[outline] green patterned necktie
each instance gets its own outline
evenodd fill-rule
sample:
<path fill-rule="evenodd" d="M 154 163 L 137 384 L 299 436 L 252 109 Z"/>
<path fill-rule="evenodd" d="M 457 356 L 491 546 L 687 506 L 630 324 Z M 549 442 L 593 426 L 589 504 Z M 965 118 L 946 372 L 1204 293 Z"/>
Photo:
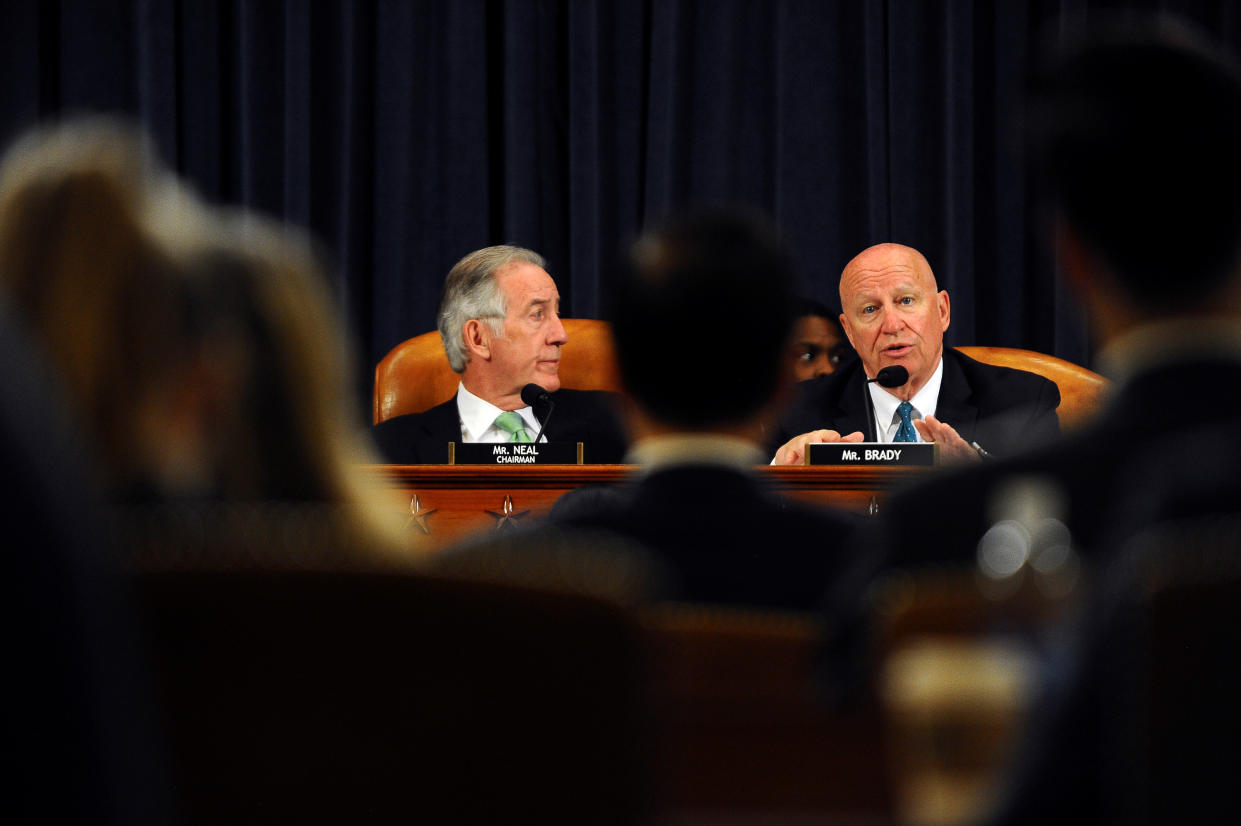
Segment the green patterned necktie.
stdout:
<path fill-rule="evenodd" d="M 900 419 L 900 424 L 894 439 L 895 442 L 917 442 L 918 439 L 916 431 L 911 419 L 912 405 L 907 401 L 903 401 L 898 407 L 896 411 Z"/>
<path fill-rule="evenodd" d="M 506 411 L 498 415 L 494 422 L 495 427 L 508 434 L 508 442 L 529 443 L 533 440 L 525 425 L 523 418 L 514 411 Z"/>

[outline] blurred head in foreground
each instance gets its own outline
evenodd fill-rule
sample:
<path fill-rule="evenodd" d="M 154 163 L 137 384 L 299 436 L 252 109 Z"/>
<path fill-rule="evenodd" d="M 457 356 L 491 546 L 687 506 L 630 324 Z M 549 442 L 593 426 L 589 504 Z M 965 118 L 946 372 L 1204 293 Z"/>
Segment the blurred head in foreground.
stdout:
<path fill-rule="evenodd" d="M 1234 61 L 1197 33 L 1172 20 L 1108 21 L 1104 27 L 1083 28 L 1054 49 L 1032 84 L 1029 115 L 1032 154 L 1039 180 L 1047 180 L 1067 274 L 1084 298 L 1104 339 L 1142 322 L 1185 315 L 1235 314 L 1238 256 L 1241 249 L 1241 79 Z"/>
<path fill-rule="evenodd" d="M 248 214 L 219 215 L 208 241 L 177 252 L 193 284 L 192 310 L 200 378 L 211 409 L 204 428 L 213 454 L 212 482 L 218 497 L 227 502 L 303 502 L 353 506 L 375 511 L 376 522 L 394 526 L 383 514 L 398 514 L 399 509 L 360 465 L 379 463 L 349 404 L 351 348 L 310 241 L 299 232 Z"/>
<path fill-rule="evenodd" d="M 305 238 L 253 216 L 232 215 L 205 207 L 154 160 L 140 132 L 111 120 L 83 120 L 33 132 L 10 149 L 0 168 L 0 284 L 55 372 L 94 453 L 98 474 L 109 500 L 117 504 L 174 502 L 212 504 L 292 502 L 371 507 L 379 493 L 356 466 L 375 460 L 349 416 L 347 347 L 341 325 Z M 368 516 L 366 531 L 379 530 Z"/>
<path fill-rule="evenodd" d="M 28 328 L 56 374 L 62 378 L 67 397 L 95 453 L 103 483 L 115 496 L 156 484 L 158 455 L 171 449 L 162 432 L 176 415 L 178 372 L 191 347 L 183 325 L 183 282 L 168 254 L 145 230 L 146 218 L 169 183 L 153 161 L 139 132 L 113 121 L 89 119 L 29 134 L 8 152 L 0 169 L 0 280 L 18 316 Z"/>
<path fill-rule="evenodd" d="M 645 428 L 733 432 L 753 438 L 755 429 L 792 382 L 793 372 L 786 355 L 794 310 L 794 264 L 772 225 L 757 216 L 737 211 L 711 210 L 673 218 L 642 236 L 632 247 L 614 288 L 611 316 L 621 378 L 628 393 L 640 406 L 639 424 Z M 671 354 L 668 342 L 674 338 L 682 353 Z"/>

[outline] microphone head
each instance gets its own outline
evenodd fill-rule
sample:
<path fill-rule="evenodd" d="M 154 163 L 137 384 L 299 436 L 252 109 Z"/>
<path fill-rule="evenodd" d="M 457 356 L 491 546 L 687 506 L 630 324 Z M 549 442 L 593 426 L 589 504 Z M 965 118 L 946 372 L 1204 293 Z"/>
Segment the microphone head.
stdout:
<path fill-rule="evenodd" d="M 874 380 L 881 386 L 887 388 L 893 388 L 902 386 L 909 380 L 909 374 L 906 367 L 898 365 L 893 365 L 881 369 L 877 374 Z"/>
<path fill-rule="evenodd" d="M 550 403 L 550 397 L 547 391 L 540 385 L 533 383 L 528 383 L 522 389 L 520 395 L 523 402 L 528 405 L 533 407 L 538 403 Z"/>

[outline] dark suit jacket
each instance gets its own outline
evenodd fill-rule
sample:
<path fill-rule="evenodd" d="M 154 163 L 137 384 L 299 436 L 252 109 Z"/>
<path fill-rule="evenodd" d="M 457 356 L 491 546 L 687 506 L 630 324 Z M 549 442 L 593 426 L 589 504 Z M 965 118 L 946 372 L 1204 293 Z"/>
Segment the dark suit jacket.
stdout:
<path fill-rule="evenodd" d="M 564 495 L 550 517 L 559 524 L 584 529 L 599 529 L 636 540 L 651 550 L 665 566 L 673 582 L 667 596 L 682 600 L 764 606 L 807 611 L 818 605 L 833 576 L 845 565 L 844 551 L 861 517 L 811 507 L 776 496 L 768 487 L 771 481 L 755 473 L 708 465 L 684 465 L 655 470 L 626 489 L 580 489 Z"/>
<path fill-rule="evenodd" d="M 40 353 L 0 296 L 0 491 L 0 525 L 4 525 L 3 554 L 5 574 L 0 602 L 0 642 L 7 674 L 3 738 L 7 759 L 0 790 L 6 823 L 156 824 L 173 822 L 148 680 L 141 637 L 118 556 L 129 549 L 114 544 L 114 522 L 105 511 L 81 424 L 71 413 L 66 395 L 40 358 Z"/>
<path fill-rule="evenodd" d="M 1230 823 L 1237 812 L 1235 767 L 1241 759 L 1241 715 L 1236 702 L 1241 680 L 1228 662 L 1241 645 L 1241 577 L 1236 550 L 1241 525 L 1235 517 L 1167 521 L 1135 543 L 1110 546 L 1094 575 L 1080 620 L 1056 636 L 1070 641 L 1048 661 L 1042 694 L 1032 710 L 1026 736 L 1015 760 L 1008 791 L 990 823 L 1000 826 L 1021 826 L 1056 823 Z"/>
<path fill-rule="evenodd" d="M 615 394 L 599 391 L 562 389 L 550 395 L 555 406 L 548 421 L 546 411 L 536 407 L 536 417 L 548 423 L 543 433 L 548 442 L 584 442 L 584 461 L 593 464 L 621 463 L 628 446 L 628 440 L 619 416 L 619 401 Z M 396 464 L 447 463 L 447 442 L 461 442 L 460 420 L 455 395 L 451 399 L 424 412 L 396 417 L 372 427 L 372 434 L 386 461 Z"/>
<path fill-rule="evenodd" d="M 1083 484 L 1071 486 L 1076 529 L 1096 568 L 1072 647 L 1038 706 L 1005 803 L 993 822 L 1006 826 L 1077 821 L 1099 823 L 1226 822 L 1236 815 L 1235 770 L 1241 752 L 1237 735 L 1241 719 L 1235 700 L 1241 685 L 1233 669 L 1222 665 L 1241 645 L 1241 572 L 1237 550 L 1241 529 L 1241 419 L 1237 414 L 1241 365 L 1223 362 L 1179 365 L 1151 373 L 1121 393 L 1093 434 L 1097 447 L 1081 458 L 1101 464 L 1087 471 L 1076 461 L 1072 472 Z M 1131 406 L 1158 399 L 1159 403 L 1145 413 Z M 1173 586 L 1161 599 L 1156 582 Z M 1105 490 L 1090 490 L 1089 483 L 1105 485 Z"/>
<path fill-rule="evenodd" d="M 1050 441 L 1059 435 L 1059 423 L 1055 412 L 1060 400 L 1059 390 L 1054 383 L 1036 374 L 982 363 L 950 348 L 944 348 L 944 369 L 935 417 L 955 428 L 966 442 L 976 441 L 994 456 L 1012 455 L 1024 447 Z M 857 431 L 867 434 L 872 417 L 865 388 L 865 374 L 860 360 L 834 373 L 802 383 L 799 388 L 799 395 L 781 420 L 771 447 L 772 452 L 797 435 L 819 429 L 833 429 L 844 435 Z"/>
<path fill-rule="evenodd" d="M 979 538 L 991 524 L 990 505 L 996 491 L 1010 479 L 1035 476 L 1053 482 L 1064 493 L 1065 519 L 1078 549 L 1089 555 L 1114 530 L 1118 506 L 1140 493 L 1155 477 L 1141 478 L 1132 471 L 1133 460 L 1145 454 L 1152 457 L 1173 438 L 1235 418 L 1241 407 L 1241 361 L 1214 359 L 1172 364 L 1144 372 L 1122 386 L 1093 423 L 1049 445 L 1005 460 L 940 471 L 912 488 L 895 494 L 881 512 L 883 566 L 931 563 L 973 563 Z"/>
<path fill-rule="evenodd" d="M 1125 800 L 1125 795 L 1108 797 L 1106 762 L 1116 757 L 1117 732 L 1142 730 L 1115 690 L 1138 661 L 1119 638 L 1133 627 L 1117 624 L 1112 596 L 1131 593 L 1121 577 L 1124 560 L 1114 556 L 1122 540 L 1157 515 L 1185 516 L 1223 511 L 1231 497 L 1241 452 L 1232 447 L 1241 439 L 1237 411 L 1241 409 L 1241 360 L 1203 358 L 1150 369 L 1116 387 L 1112 398 L 1092 423 L 1044 447 L 1003 460 L 944 470 L 892 495 L 858 546 L 857 566 L 842 577 L 855 597 L 827 650 L 837 652 L 824 665 L 831 678 L 855 683 L 867 636 L 868 615 L 863 595 L 876 577 L 919 568 L 974 567 L 979 540 L 999 515 L 991 512 L 994 495 L 1015 479 L 1038 478 L 1058 489 L 1074 547 L 1095 571 L 1078 645 L 1062 652 L 1046 669 L 1054 679 L 1029 728 L 1031 734 L 996 823 L 1131 823 L 1133 818 L 1108 815 L 1107 807 Z M 1170 485 L 1190 501 L 1169 500 Z M 1199 489 L 1191 491 L 1184 481 L 1196 478 Z"/>

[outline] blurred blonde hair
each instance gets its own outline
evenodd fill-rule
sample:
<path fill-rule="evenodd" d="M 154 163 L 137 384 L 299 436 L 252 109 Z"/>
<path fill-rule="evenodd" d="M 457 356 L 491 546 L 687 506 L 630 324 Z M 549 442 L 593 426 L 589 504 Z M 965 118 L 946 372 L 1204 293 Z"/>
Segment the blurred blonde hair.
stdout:
<path fill-rule="evenodd" d="M 0 163 L 0 286 L 47 356 L 94 447 L 108 497 L 116 504 L 180 502 L 201 505 L 308 504 L 342 516 L 357 544 L 386 549 L 407 548 L 399 500 L 361 465 L 379 463 L 359 423 L 350 419 L 350 353 L 345 334 L 307 236 L 251 214 L 209 208 L 158 163 L 141 131 L 115 119 L 90 117 L 39 129 L 18 140 Z"/>
<path fill-rule="evenodd" d="M 364 466 L 382 462 L 366 437 L 360 416 L 351 416 L 352 348 L 310 239 L 300 231 L 249 213 L 220 212 L 204 244 L 181 244 L 177 256 L 185 261 L 204 304 L 204 355 L 221 383 L 220 394 L 230 399 L 217 423 L 219 498 L 229 502 L 314 502 L 346 508 L 369 544 L 382 547 L 409 546 L 411 536 L 402 532 L 400 499 Z"/>
<path fill-rule="evenodd" d="M 179 335 L 180 286 L 174 265 L 142 227 L 154 194 L 167 184 L 140 132 L 110 118 L 76 120 L 32 132 L 13 145 L 0 164 L 0 285 L 6 289 L 13 308 L 43 350 L 51 368 L 62 378 L 64 389 L 95 450 L 104 482 L 112 492 L 141 483 L 145 410 L 174 369 L 186 343 Z"/>

